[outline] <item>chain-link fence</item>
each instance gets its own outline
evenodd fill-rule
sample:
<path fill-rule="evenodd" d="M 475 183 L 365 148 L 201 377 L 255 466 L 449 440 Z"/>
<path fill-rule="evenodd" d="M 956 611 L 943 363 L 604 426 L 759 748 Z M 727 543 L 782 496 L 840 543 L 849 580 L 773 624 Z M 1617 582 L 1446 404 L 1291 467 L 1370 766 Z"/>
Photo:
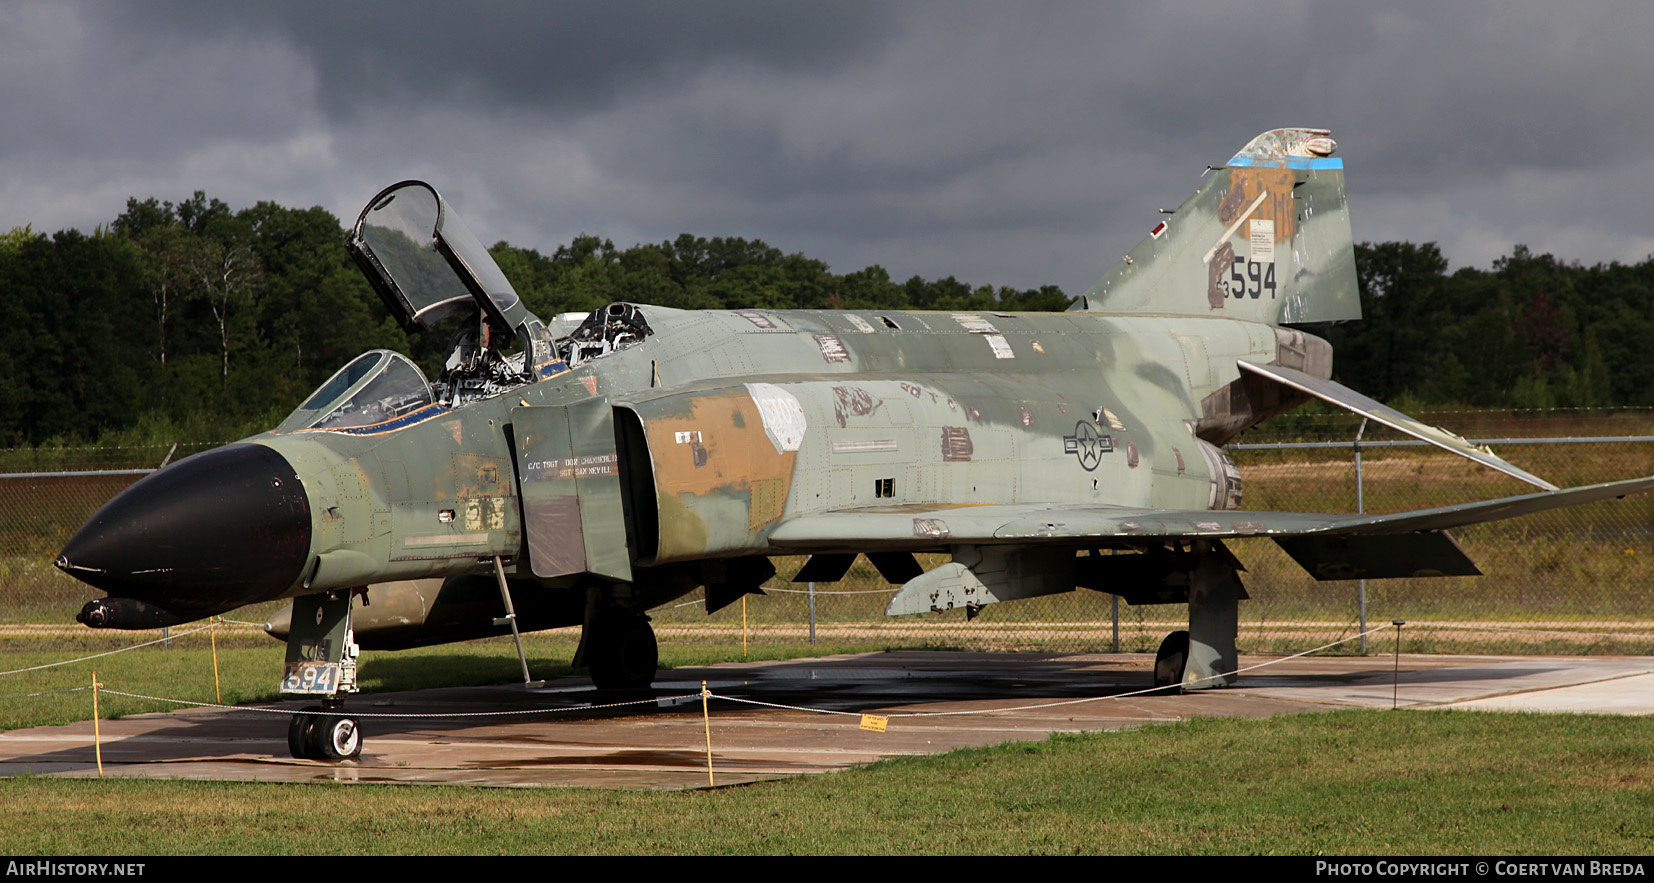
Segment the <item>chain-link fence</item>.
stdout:
<path fill-rule="evenodd" d="M 1408 652 L 1654 654 L 1654 494 L 1454 530 L 1454 536 L 1485 573 L 1483 577 L 1317 582 L 1266 538 L 1231 542 L 1251 598 L 1241 605 L 1240 647 L 1247 652 L 1298 650 L 1357 634 L 1363 625 L 1405 620 Z M 760 644 L 818 642 L 827 645 L 1063 651 L 1152 651 L 1166 633 L 1186 624 L 1184 606 L 1132 606 L 1089 590 L 987 607 L 969 621 L 964 611 L 887 619 L 882 611 L 895 590 L 862 558 L 841 583 L 790 584 L 804 559 L 781 558 L 765 592 L 707 616 L 698 593 L 652 612 L 662 643 Z M 1321 512 L 1396 512 L 1530 492 L 1528 485 L 1344 415 L 1312 414 L 1281 417 L 1230 446 L 1245 479 L 1245 509 Z M 101 635 L 72 625 L 75 612 L 99 593 L 56 570 L 51 561 L 66 540 L 105 500 L 160 463 L 212 446 L 200 445 L 0 452 L 0 502 L 11 515 L 0 523 L 0 636 L 69 651 L 144 640 L 135 634 Z M 1444 412 L 1420 415 L 1474 440 L 1491 440 L 1504 458 L 1562 487 L 1654 474 L 1654 411 L 1585 414 Z M 277 604 L 231 614 L 232 619 L 260 622 Z M 269 641 L 249 627 L 235 641 Z"/>

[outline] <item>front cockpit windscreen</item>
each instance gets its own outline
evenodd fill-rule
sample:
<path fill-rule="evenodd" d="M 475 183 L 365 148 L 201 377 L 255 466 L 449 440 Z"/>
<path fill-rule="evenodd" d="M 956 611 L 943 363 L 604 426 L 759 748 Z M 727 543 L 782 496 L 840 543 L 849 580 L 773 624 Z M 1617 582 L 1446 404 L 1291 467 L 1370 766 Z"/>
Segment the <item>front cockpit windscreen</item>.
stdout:
<path fill-rule="evenodd" d="M 374 350 L 359 356 L 337 372 L 279 425 L 276 431 L 283 432 L 305 429 L 338 429 L 374 425 L 386 422 L 433 403 L 433 393 L 422 372 L 408 358 L 392 351 Z"/>

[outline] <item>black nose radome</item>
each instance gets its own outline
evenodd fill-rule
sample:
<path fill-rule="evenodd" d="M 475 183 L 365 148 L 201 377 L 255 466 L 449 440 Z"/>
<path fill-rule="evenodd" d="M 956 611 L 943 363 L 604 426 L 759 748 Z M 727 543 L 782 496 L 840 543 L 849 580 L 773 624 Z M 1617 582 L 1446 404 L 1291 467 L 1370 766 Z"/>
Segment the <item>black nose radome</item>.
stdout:
<path fill-rule="evenodd" d="M 116 598 L 134 599 L 195 619 L 278 596 L 297 579 L 308 555 L 310 540 L 310 511 L 305 491 L 294 469 L 278 452 L 258 444 L 236 444 L 193 456 L 140 480 L 107 503 L 69 541 L 55 563 L 60 569 Z"/>

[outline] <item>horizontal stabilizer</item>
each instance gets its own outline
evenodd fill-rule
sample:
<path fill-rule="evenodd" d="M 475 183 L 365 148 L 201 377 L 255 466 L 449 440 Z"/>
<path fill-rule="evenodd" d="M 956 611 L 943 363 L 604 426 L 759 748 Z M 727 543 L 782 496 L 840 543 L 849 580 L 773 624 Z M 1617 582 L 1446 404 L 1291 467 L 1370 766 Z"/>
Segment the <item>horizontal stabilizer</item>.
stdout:
<path fill-rule="evenodd" d="M 1304 372 L 1277 365 L 1261 365 L 1242 360 L 1237 363 L 1241 369 L 1271 380 L 1412 436 L 1546 490 L 1557 490 L 1556 486 L 1513 465 L 1494 454 L 1487 447 L 1478 447 L 1467 440 L 1442 428 L 1428 425 L 1335 382 L 1318 378 Z"/>

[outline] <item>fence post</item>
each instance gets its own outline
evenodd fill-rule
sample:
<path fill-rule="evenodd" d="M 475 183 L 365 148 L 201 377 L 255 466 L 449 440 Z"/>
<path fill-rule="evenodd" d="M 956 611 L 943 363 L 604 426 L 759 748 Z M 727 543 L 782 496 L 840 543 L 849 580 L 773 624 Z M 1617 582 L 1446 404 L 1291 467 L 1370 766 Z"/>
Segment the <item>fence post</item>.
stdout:
<path fill-rule="evenodd" d="M 817 643 L 816 628 L 816 606 L 815 587 L 814 582 L 809 582 L 808 585 L 809 635 L 809 644 L 813 646 Z"/>
<path fill-rule="evenodd" d="M 1354 450 L 1354 464 L 1357 502 L 1357 514 L 1364 514 L 1364 496 L 1361 451 L 1361 439 L 1367 424 L 1367 419 L 1363 418 L 1357 432 L 1353 446 Z M 1359 631 L 1361 632 L 1360 649 L 1362 655 L 1368 654 L 1367 622 L 1367 604 L 1366 581 L 1363 577 L 1358 580 Z"/>
<path fill-rule="evenodd" d="M 1112 653 L 1120 653 L 1119 632 L 1119 595 L 1115 594 L 1111 594 L 1112 622 Z"/>

